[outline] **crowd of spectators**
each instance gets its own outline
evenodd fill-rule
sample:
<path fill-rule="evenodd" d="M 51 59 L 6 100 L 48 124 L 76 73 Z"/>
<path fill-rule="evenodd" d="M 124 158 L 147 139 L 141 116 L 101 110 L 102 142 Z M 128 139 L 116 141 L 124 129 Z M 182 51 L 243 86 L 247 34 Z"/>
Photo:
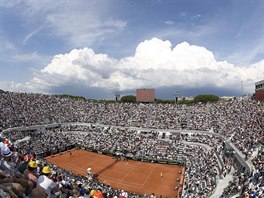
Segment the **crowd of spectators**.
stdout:
<path fill-rule="evenodd" d="M 263 138 L 264 133 L 263 129 L 264 121 L 262 103 L 255 101 L 250 98 L 237 99 L 215 103 L 197 104 L 191 106 L 170 104 L 144 104 L 122 103 L 111 103 L 79 100 L 75 100 L 65 97 L 48 95 L 6 92 L 0 92 L 0 124 L 1 129 L 19 126 L 28 126 L 41 124 L 77 122 L 84 123 L 94 123 L 87 125 L 66 125 L 62 128 L 49 131 L 18 131 L 14 130 L 5 135 L 13 142 L 19 139 L 29 136 L 31 140 L 19 142 L 19 149 L 16 156 L 22 153 L 44 153 L 56 151 L 61 151 L 66 148 L 77 144 L 97 150 L 113 153 L 122 153 L 132 158 L 143 158 L 152 161 L 167 160 L 184 162 L 186 166 L 184 197 L 208 197 L 216 187 L 218 176 L 223 170 L 229 172 L 233 161 L 223 155 L 222 140 L 216 136 L 204 135 L 180 135 L 174 134 L 166 139 L 160 138 L 160 133 L 154 129 L 147 132 L 133 128 L 123 128 L 117 126 L 132 126 L 135 121 L 140 128 L 159 129 L 182 129 L 182 120 L 186 123 L 185 128 L 191 130 L 212 131 L 222 135 L 229 140 L 245 155 L 245 159 L 249 158 Z M 261 182 L 263 178 L 263 155 L 259 154 L 253 159 L 254 173 L 247 174 L 243 172 L 238 172 L 234 185 L 230 184 L 230 188 L 235 185 L 241 186 L 235 190 L 242 194 L 258 194 L 264 191 Z M 185 144 L 185 142 L 195 142 L 208 145 L 212 149 L 208 150 L 200 145 Z M 11 175 L 22 183 L 28 181 L 20 175 Z M 31 192 L 33 185 L 29 182 L 28 186 L 24 189 L 26 193 Z M 217 164 L 219 155 L 223 160 L 224 168 Z M 104 186 L 100 189 L 108 189 L 112 187 Z M 68 135 L 57 135 L 63 133 Z"/>
<path fill-rule="evenodd" d="M 215 156 L 215 148 L 210 151 L 203 147 L 198 145 L 193 145 L 183 144 L 181 140 L 185 140 L 207 144 L 206 140 L 211 139 L 209 146 L 212 147 L 216 147 L 221 141 L 217 138 L 211 137 L 205 134 L 197 135 L 182 135 L 175 133 L 171 134 L 168 139 L 164 139 L 158 134 L 161 132 L 155 130 L 145 131 L 121 127 L 114 127 L 101 125 L 85 124 L 69 124 L 57 129 L 53 129 L 52 131 L 34 132 L 30 131 L 9 131 L 4 133 L 5 136 L 9 138 L 13 142 L 26 136 L 31 136 L 30 140 L 20 142 L 16 144 L 17 148 L 23 153 L 34 150 L 38 150 L 37 148 L 30 146 L 34 143 L 34 145 L 41 145 L 42 153 L 47 152 L 46 148 L 50 148 L 49 152 L 57 152 L 59 148 L 64 148 L 68 145 L 78 145 L 82 147 L 99 151 L 105 151 L 114 154 L 124 155 L 129 158 L 146 160 L 150 162 L 161 161 L 180 161 L 186 164 L 185 181 L 185 188 L 182 194 L 183 197 L 208 197 L 216 187 L 219 171 Z"/>
<path fill-rule="evenodd" d="M 133 193 L 129 193 L 119 189 L 114 189 L 110 186 L 103 183 L 100 183 L 96 180 L 88 180 L 88 178 L 79 175 L 75 175 L 68 171 L 60 169 L 54 165 L 49 163 L 43 159 L 36 156 L 34 152 L 28 152 L 24 153 L 17 147 L 9 143 L 5 144 L 1 141 L 1 155 L 0 160 L 1 164 L 0 169 L 0 197 L 7 198 L 31 197 L 34 198 L 59 197 L 83 197 L 87 198 L 92 197 L 113 197 L 117 198 L 121 196 L 136 198 L 140 196 Z"/>
<path fill-rule="evenodd" d="M 187 121 L 187 129 L 194 130 L 212 130 L 224 135 L 226 137 L 231 137 L 231 141 L 246 155 L 250 155 L 255 145 L 263 136 L 263 124 L 264 122 L 262 104 L 248 98 L 241 100 L 237 99 L 215 103 L 201 104 L 196 104 L 192 106 L 169 104 L 145 104 L 123 103 L 112 103 L 78 100 L 74 100 L 69 98 L 50 95 L 4 92 L 0 92 L 0 122 L 3 128 L 9 128 L 14 126 L 58 123 L 71 122 L 98 123 L 115 126 L 131 126 L 132 121 L 137 121 L 139 127 L 145 128 L 172 129 L 176 129 L 180 126 L 182 121 Z"/>
<path fill-rule="evenodd" d="M 263 176 L 264 170 L 264 149 L 263 145 L 259 147 L 257 151 L 257 155 L 252 159 L 252 162 L 254 166 L 254 168 L 251 173 L 246 173 L 242 171 L 238 171 L 234 174 L 234 178 L 233 179 L 229 184 L 229 185 L 225 190 L 223 194 L 223 198 L 224 197 L 229 195 L 238 194 L 242 197 L 251 197 L 249 198 L 263 197 L 264 193 L 264 180 Z"/>

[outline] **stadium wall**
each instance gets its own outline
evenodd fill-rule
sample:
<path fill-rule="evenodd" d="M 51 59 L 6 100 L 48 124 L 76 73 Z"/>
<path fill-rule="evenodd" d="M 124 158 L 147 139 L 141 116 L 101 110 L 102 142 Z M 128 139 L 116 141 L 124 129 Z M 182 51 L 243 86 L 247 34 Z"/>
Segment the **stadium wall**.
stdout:
<path fill-rule="evenodd" d="M 260 81 L 259 81 L 255 83 L 255 96 L 256 100 L 264 100 L 264 80 Z"/>
<path fill-rule="evenodd" d="M 264 100 L 264 89 L 259 89 L 261 90 L 256 90 L 255 92 L 255 96 L 257 100 Z"/>

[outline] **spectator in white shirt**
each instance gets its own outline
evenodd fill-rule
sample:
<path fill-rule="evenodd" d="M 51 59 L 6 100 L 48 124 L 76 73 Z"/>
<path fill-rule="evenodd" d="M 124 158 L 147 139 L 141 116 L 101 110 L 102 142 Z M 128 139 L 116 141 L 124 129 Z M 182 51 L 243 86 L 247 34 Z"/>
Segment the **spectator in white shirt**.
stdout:
<path fill-rule="evenodd" d="M 37 187 L 40 187 L 45 190 L 47 197 L 48 198 L 52 197 L 51 196 L 51 193 L 52 189 L 56 189 L 58 187 L 56 183 L 50 179 L 52 171 L 50 167 L 48 166 L 44 166 L 42 170 L 42 174 L 43 175 L 39 176 L 37 183 Z"/>

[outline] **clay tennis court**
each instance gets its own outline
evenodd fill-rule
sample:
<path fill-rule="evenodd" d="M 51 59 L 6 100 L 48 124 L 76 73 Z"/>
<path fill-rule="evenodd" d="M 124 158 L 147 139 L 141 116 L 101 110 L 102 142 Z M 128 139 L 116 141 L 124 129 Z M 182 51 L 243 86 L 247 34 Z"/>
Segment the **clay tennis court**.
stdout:
<path fill-rule="evenodd" d="M 92 168 L 92 171 L 94 174 L 99 172 L 99 181 L 110 185 L 115 188 L 123 189 L 130 192 L 134 192 L 138 194 L 149 194 L 153 193 L 167 197 L 177 197 L 178 191 L 179 190 L 175 190 L 175 186 L 178 186 L 183 179 L 183 173 L 179 174 L 179 170 L 184 170 L 183 168 L 176 165 L 171 165 L 152 163 L 142 162 L 130 160 L 126 161 L 116 161 L 113 157 L 94 153 L 83 150 L 71 150 L 72 155 L 68 152 L 61 154 L 56 155 L 53 157 L 47 157 L 46 160 L 51 163 L 57 166 L 67 170 L 71 171 L 76 174 L 79 174 L 85 176 L 87 175 L 87 168 Z M 180 181 L 176 180 L 180 177 Z"/>

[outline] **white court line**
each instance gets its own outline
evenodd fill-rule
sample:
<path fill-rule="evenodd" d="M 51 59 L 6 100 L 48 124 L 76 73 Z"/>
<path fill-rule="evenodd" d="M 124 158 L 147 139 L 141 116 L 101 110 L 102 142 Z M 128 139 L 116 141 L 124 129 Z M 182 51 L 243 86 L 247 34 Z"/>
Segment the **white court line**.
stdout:
<path fill-rule="evenodd" d="M 66 163 L 63 163 L 62 166 L 66 165 L 67 166 L 73 168 L 77 170 L 79 170 L 84 171 L 82 170 L 86 171 L 86 170 L 85 168 L 81 168 L 75 165 L 72 165 L 72 163 L 83 160 L 84 159 L 88 159 L 89 161 L 93 161 L 91 165 L 95 162 L 99 161 L 96 159 L 88 158 L 84 156 L 83 157 L 78 157 L 76 160 L 72 160 Z M 88 165 L 91 163 L 87 163 Z"/>
<path fill-rule="evenodd" d="M 141 186 L 141 188 L 145 185 L 147 181 L 152 174 L 153 172 L 153 168 L 151 171 Z"/>
<path fill-rule="evenodd" d="M 77 170 L 83 170 L 81 171 L 85 170 L 83 171 L 87 170 L 84 168 L 80 168 L 80 167 L 69 164 L 68 164 L 65 166 L 71 167 Z"/>
<path fill-rule="evenodd" d="M 131 168 L 144 170 L 149 171 L 153 170 L 153 168 L 150 168 L 140 167 L 136 165 L 132 166 L 134 165 L 128 165 L 116 164 L 116 166 L 124 167 L 128 167 Z"/>
<path fill-rule="evenodd" d="M 74 162 L 80 161 L 82 159 L 87 158 L 83 156 L 84 157 L 79 157 L 75 160 L 72 160 L 64 164 L 70 164 Z M 94 160 L 93 158 L 92 160 Z M 88 157 L 88 159 L 89 159 L 89 158 Z"/>
<path fill-rule="evenodd" d="M 111 182 L 112 180 L 112 182 L 128 186 L 133 186 L 131 187 L 140 186 L 135 188 L 142 188 L 141 185 L 142 184 L 131 182 L 125 181 L 125 183 L 121 182 L 120 183 L 120 179 L 116 179 L 108 176 L 104 176 L 102 175 L 99 177 L 104 178 L 105 181 L 106 179 Z"/>
<path fill-rule="evenodd" d="M 125 180 L 123 179 L 128 176 L 134 169 L 132 168 L 130 171 L 125 174 L 121 180 L 121 181 Z"/>
<path fill-rule="evenodd" d="M 141 185 L 141 188 L 143 188 L 143 187 L 146 183 L 149 178 L 152 174 L 154 169 L 152 168 L 146 168 L 134 166 L 125 166 L 120 164 L 119 166 L 123 167 L 127 167 L 132 168 L 132 170 L 138 170 L 136 169 L 141 170 L 150 171 L 150 172 L 147 177 Z M 127 173 L 125 177 L 129 175 Z M 120 180 L 122 181 L 124 178 L 124 177 Z M 128 173 L 132 172 L 131 170 L 130 172 Z"/>
<path fill-rule="evenodd" d="M 113 166 L 129 168 L 131 168 L 131 170 L 127 173 L 123 177 L 120 181 L 120 179 L 115 179 L 111 177 L 107 176 L 101 175 L 101 178 L 106 178 L 109 180 L 114 182 L 118 184 L 135 187 L 136 188 L 143 188 L 143 187 L 147 182 L 147 181 L 150 177 L 152 174 L 154 169 L 130 165 L 117 164 Z M 149 172 L 147 177 L 146 178 L 143 183 L 140 184 L 123 180 L 133 171 L 136 170 L 142 170 L 147 171 Z M 75 169 L 83 171 L 86 168 L 81 168 L 77 166 L 71 165 L 73 163 L 81 160 L 85 158 L 86 159 L 88 159 L 94 162 L 101 161 L 96 159 L 84 157 L 79 157 L 78 159 L 69 161 L 70 162 L 68 162 L 64 164 Z M 124 181 L 125 181 L 125 183 L 123 183 Z M 119 182 L 122 181 L 123 181 L 123 182 Z"/>
<path fill-rule="evenodd" d="M 131 186 L 137 188 L 143 188 L 144 186 L 145 185 L 152 174 L 154 169 L 147 169 L 149 170 L 150 170 L 150 171 L 147 176 L 143 183 L 137 183 L 126 181 L 123 179 L 126 177 L 133 171 L 137 169 L 135 168 L 133 169 L 128 173 L 120 180 L 121 179 L 115 179 L 111 177 L 103 175 L 101 175 L 101 178 L 106 178 L 110 181 L 112 181 L 118 184 L 126 185 L 127 186 Z M 122 181 L 124 182 L 121 182 Z"/>
<path fill-rule="evenodd" d="M 73 168 L 74 168 L 78 170 L 85 170 L 86 172 L 86 168 L 81 168 L 75 165 L 72 165 L 72 163 L 79 161 L 83 159 L 89 159 L 87 160 L 92 161 L 92 163 L 90 162 L 87 163 L 88 167 L 90 166 L 88 165 L 93 166 L 94 164 L 94 162 L 102 161 L 103 160 L 94 159 L 85 157 L 84 155 L 83 157 L 79 157 L 78 159 L 70 161 L 64 164 L 62 164 Z"/>

